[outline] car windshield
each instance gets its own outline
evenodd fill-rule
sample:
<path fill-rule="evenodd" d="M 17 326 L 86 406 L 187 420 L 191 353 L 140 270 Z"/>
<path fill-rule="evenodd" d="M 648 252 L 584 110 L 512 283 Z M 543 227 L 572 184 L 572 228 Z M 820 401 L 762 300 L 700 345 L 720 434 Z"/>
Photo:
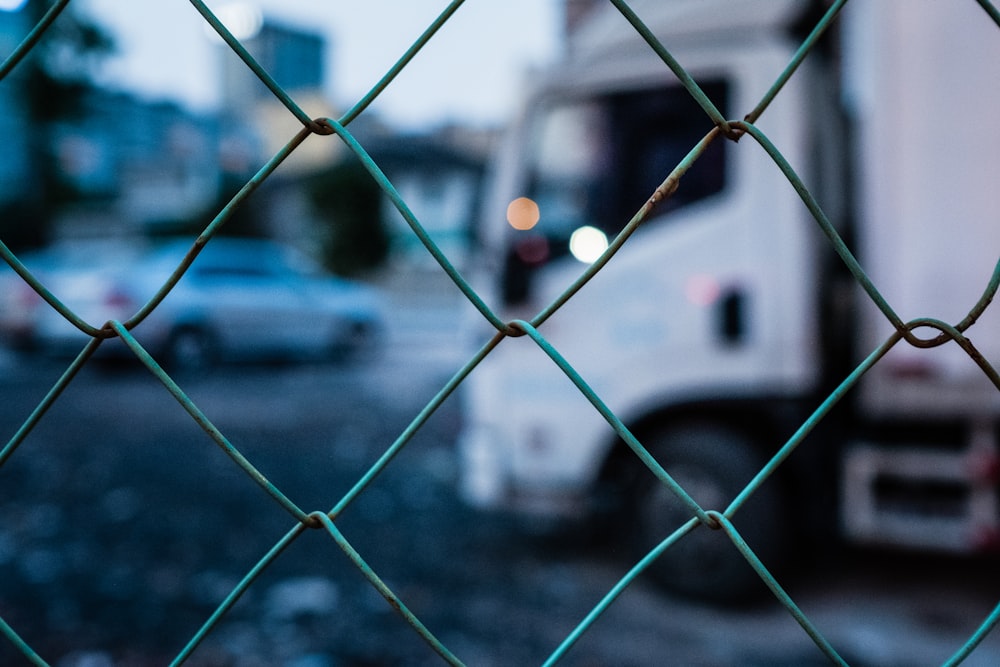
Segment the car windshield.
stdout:
<path fill-rule="evenodd" d="M 504 280 L 504 292 L 507 303 L 517 303 L 528 296 L 530 272 L 549 261 L 571 253 L 582 261 L 593 261 L 593 245 L 588 248 L 575 246 L 581 231 L 589 239 L 609 239 L 619 232 L 672 170 L 712 127 L 711 121 L 683 87 L 673 86 L 614 93 L 602 96 L 558 100 L 538 114 L 530 135 L 527 175 L 523 198 L 537 205 L 537 214 L 526 225 L 509 219 L 512 229 Z M 725 142 L 715 142 L 685 176 L 683 186 L 656 211 L 658 217 L 721 192 L 725 185 Z M 724 81 L 716 80 L 701 84 L 708 97 L 726 109 L 728 89 Z"/>

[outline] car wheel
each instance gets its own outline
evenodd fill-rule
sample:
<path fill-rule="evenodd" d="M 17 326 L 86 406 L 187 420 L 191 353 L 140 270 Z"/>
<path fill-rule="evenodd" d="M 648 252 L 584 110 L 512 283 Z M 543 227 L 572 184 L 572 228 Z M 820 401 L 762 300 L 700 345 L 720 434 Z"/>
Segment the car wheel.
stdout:
<path fill-rule="evenodd" d="M 163 364 L 169 371 L 186 373 L 206 370 L 217 362 L 217 346 L 213 336 L 207 331 L 201 328 L 188 326 L 176 330 L 169 336 L 163 355 Z"/>
<path fill-rule="evenodd" d="M 349 323 L 345 330 L 340 332 L 331 346 L 332 357 L 338 361 L 358 361 L 371 359 L 375 354 L 378 348 L 380 335 L 378 326 L 371 322 L 357 321 Z"/>
<path fill-rule="evenodd" d="M 703 509 L 722 512 L 765 464 L 755 450 L 753 440 L 736 430 L 724 426 L 698 422 L 660 430 L 643 443 L 664 468 Z M 648 572 L 657 582 L 673 592 L 712 602 L 737 602 L 749 599 L 766 591 L 764 584 L 724 531 L 699 526 L 670 547 L 650 565 Z M 633 508 L 634 544 L 641 557 L 692 517 L 675 495 L 647 469 L 637 482 Z M 780 493 L 772 477 L 739 509 L 732 523 L 768 569 L 776 566 L 786 547 L 786 525 L 781 516 Z"/>

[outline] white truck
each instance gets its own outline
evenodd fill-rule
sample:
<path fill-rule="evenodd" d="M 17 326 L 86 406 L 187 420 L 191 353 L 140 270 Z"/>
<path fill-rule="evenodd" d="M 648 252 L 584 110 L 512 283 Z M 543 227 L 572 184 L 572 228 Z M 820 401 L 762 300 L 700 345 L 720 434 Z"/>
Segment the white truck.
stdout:
<path fill-rule="evenodd" d="M 722 511 L 837 388 L 897 331 L 886 314 L 863 292 L 789 181 L 753 137 L 719 139 L 708 148 L 667 198 L 597 275 L 538 328 L 660 464 L 705 508 Z M 986 294 L 1000 257 L 1000 134 L 993 125 L 1000 111 L 1000 29 L 986 10 L 974 1 L 853 0 L 755 123 L 803 180 L 885 301 L 903 322 L 926 317 L 957 325 Z M 533 318 L 579 276 L 714 124 L 621 13 L 607 2 L 573 33 L 566 59 L 537 79 L 498 157 L 485 207 L 475 285 L 507 321 Z M 1000 392 L 985 371 L 955 341 L 927 348 L 901 340 L 866 371 L 737 513 L 733 522 L 768 567 L 779 567 L 796 547 L 818 539 L 971 553 L 1000 546 L 1000 458 L 997 438 Z M 581 530 L 605 530 L 599 518 L 611 515 L 643 554 L 691 517 L 561 371 L 528 336 L 504 339 L 465 380 L 463 398 L 465 424 L 459 440 L 462 495 L 474 505 L 548 519 L 591 519 Z M 633 0 L 632 8 L 727 118 L 740 119 L 757 105 L 790 61 L 823 4 L 794 0 Z M 707 598 L 735 598 L 761 585 L 724 533 L 698 528 L 656 561 L 649 571 L 672 589 Z M 1000 363 L 1000 308 L 993 304 L 966 333 L 987 362 Z M 912 329 L 917 340 L 935 339 L 941 332 L 931 324 Z"/>

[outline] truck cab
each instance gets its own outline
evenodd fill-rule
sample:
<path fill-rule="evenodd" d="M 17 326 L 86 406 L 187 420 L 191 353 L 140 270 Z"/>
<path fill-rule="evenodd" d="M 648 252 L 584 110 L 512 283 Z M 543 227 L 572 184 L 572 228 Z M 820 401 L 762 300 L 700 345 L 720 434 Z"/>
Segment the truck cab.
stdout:
<path fill-rule="evenodd" d="M 722 511 L 780 450 L 832 388 L 850 373 L 850 351 L 885 338 L 893 330 L 883 317 L 875 334 L 851 307 L 849 273 L 787 176 L 753 137 L 723 136 L 700 103 L 621 13 L 610 5 L 597 10 L 576 34 L 566 61 L 537 80 L 497 159 L 491 194 L 484 209 L 477 290 L 509 320 L 537 321 L 539 332 L 663 467 L 701 506 Z M 615 512 L 643 554 L 692 516 L 643 464 L 606 419 L 534 341 L 521 337 L 504 339 L 469 376 L 464 387 L 466 425 L 460 440 L 463 494 L 473 505 L 546 518 L 590 517 L 595 512 Z M 811 17 L 812 2 L 723 1 L 630 2 L 638 15 L 726 119 L 739 119 L 756 107 L 794 56 L 804 36 L 794 28 Z M 853 134 L 844 122 L 843 55 L 830 44 L 825 52 L 812 53 L 755 123 L 814 195 L 830 225 L 852 242 L 864 213 L 849 184 L 885 162 L 884 156 L 860 171 L 851 170 Z M 826 429 L 837 435 L 818 434 L 742 506 L 732 521 L 765 564 L 780 562 L 790 538 L 789 526 L 822 517 L 835 533 L 834 487 L 859 409 L 850 402 Z M 673 589 L 705 597 L 736 597 L 760 584 L 729 540 L 706 529 L 695 531 L 656 560 L 650 571 Z M 634 229 L 609 261 L 556 311 L 546 311 L 607 249 L 672 171 L 701 142 L 708 142 L 672 194 Z M 986 252 L 996 254 L 997 225 L 992 226 Z M 811 503 L 787 502 L 802 493 L 813 493 Z"/>

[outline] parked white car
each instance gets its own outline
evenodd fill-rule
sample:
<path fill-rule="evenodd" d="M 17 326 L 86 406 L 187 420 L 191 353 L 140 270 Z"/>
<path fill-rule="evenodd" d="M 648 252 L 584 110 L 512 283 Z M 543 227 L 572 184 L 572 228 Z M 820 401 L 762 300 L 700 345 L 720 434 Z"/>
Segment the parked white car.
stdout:
<path fill-rule="evenodd" d="M 221 361 L 342 358 L 374 352 L 383 326 L 384 304 L 376 287 L 326 274 L 304 254 L 269 240 L 219 237 L 211 240 L 160 305 L 132 330 L 137 340 L 165 367 L 176 370 L 204 367 Z M 160 242 L 148 248 L 113 245 L 55 247 L 25 256 L 22 261 L 59 300 L 96 328 L 111 320 L 124 321 L 133 316 L 156 292 L 178 266 L 192 245 L 190 238 Z M 88 336 L 47 304 L 7 268 L 11 281 L 4 290 L 10 303 L 3 321 L 4 334 L 17 346 L 48 353 L 79 353 Z M 110 340 L 100 347 L 101 355 L 132 355 L 119 340 Z"/>

